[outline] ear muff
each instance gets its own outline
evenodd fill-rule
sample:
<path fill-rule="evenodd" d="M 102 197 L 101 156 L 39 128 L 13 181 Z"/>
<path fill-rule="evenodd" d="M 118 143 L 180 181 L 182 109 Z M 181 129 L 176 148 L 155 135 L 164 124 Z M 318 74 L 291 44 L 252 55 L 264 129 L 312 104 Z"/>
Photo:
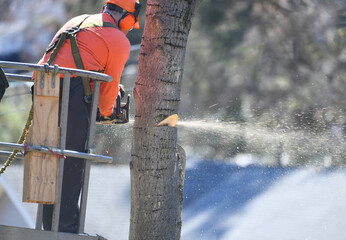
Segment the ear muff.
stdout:
<path fill-rule="evenodd" d="M 135 9 L 136 9 L 135 13 L 132 13 L 128 12 L 124 13 L 120 19 L 119 18 L 118 24 L 119 28 L 123 30 L 129 30 L 134 27 L 135 24 L 138 20 L 139 13 L 141 8 L 141 4 L 137 2 L 136 1 Z M 139 28 L 139 24 L 138 23 L 138 27 L 135 28 Z"/>
<path fill-rule="evenodd" d="M 135 24 L 136 20 L 133 14 L 128 12 L 126 12 L 126 14 L 125 12 L 119 20 L 118 23 L 119 28 L 123 30 L 130 30 L 133 26 Z"/>

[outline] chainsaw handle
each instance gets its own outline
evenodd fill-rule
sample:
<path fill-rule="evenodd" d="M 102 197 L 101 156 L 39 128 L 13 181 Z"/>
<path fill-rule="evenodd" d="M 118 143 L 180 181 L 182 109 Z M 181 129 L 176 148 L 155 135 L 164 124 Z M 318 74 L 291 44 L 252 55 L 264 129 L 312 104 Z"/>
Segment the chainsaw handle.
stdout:
<path fill-rule="evenodd" d="M 114 108 L 113 113 L 115 116 L 115 117 L 114 121 L 103 121 L 102 118 L 103 118 L 98 111 L 97 118 L 97 124 L 121 124 L 128 123 L 129 121 L 129 117 L 130 99 L 130 93 L 127 98 L 127 99 L 126 103 L 121 103 L 120 98 L 119 96 L 116 100 L 116 108 Z"/>
<path fill-rule="evenodd" d="M 119 94 L 116 100 L 116 106 L 115 110 L 116 116 L 118 116 L 122 114 L 121 105 L 121 100 Z"/>

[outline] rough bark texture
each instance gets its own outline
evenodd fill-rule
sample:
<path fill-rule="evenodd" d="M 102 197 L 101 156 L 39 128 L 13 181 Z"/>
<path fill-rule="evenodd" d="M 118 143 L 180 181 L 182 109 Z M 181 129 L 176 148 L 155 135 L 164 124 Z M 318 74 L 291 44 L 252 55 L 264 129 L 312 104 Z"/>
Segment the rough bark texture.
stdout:
<path fill-rule="evenodd" d="M 182 0 L 148 0 L 145 27 L 141 45 L 138 74 L 134 92 L 136 107 L 132 156 L 130 167 L 131 171 L 131 219 L 129 240 L 180 239 L 181 225 L 182 196 L 185 165 L 185 157 L 184 150 L 177 143 L 177 129 L 173 127 L 155 127 L 155 125 L 170 115 L 178 112 L 185 53 L 188 35 L 190 29 L 192 16 L 196 6 L 197 0 L 186 1 Z"/>

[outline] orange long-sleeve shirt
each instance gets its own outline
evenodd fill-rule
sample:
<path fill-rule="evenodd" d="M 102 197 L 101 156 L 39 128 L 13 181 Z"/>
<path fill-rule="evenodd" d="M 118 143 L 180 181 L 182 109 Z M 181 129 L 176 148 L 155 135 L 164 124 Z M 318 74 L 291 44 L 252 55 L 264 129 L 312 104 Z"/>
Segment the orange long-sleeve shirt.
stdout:
<path fill-rule="evenodd" d="M 99 105 L 100 113 L 104 116 L 108 116 L 112 114 L 115 101 L 118 95 L 120 78 L 126 62 L 128 59 L 130 52 L 130 43 L 125 34 L 118 29 L 109 27 L 91 27 L 81 29 L 77 36 L 77 42 L 85 70 L 102 71 L 113 78 L 113 81 L 109 83 L 101 83 L 99 99 Z M 54 62 L 54 63 L 61 67 L 76 68 L 76 66 L 71 51 L 70 39 L 67 39 L 59 51 Z M 110 15 L 103 13 L 92 15 L 86 19 L 84 23 L 100 22 L 101 19 L 104 22 L 110 22 L 116 24 Z M 86 15 L 82 15 L 74 18 L 67 22 L 58 32 L 53 39 L 52 42 L 57 38 L 60 33 L 67 29 L 77 25 L 85 19 Z M 47 62 L 52 51 L 42 57 L 38 64 L 43 64 Z"/>

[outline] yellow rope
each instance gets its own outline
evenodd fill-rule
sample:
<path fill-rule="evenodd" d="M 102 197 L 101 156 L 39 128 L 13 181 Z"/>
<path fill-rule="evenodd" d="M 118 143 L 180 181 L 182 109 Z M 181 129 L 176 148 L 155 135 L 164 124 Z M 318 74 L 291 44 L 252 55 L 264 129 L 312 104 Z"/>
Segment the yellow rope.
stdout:
<path fill-rule="evenodd" d="M 22 134 L 17 143 L 20 144 L 24 143 L 26 136 L 28 132 L 30 126 L 32 122 L 33 116 L 33 104 L 32 104 L 27 121 L 24 128 L 22 132 Z M 7 160 L 4 164 L 2 168 L 0 170 L 0 176 L 4 173 L 7 168 L 11 164 L 19 150 L 14 150 L 10 156 L 9 156 Z"/>

